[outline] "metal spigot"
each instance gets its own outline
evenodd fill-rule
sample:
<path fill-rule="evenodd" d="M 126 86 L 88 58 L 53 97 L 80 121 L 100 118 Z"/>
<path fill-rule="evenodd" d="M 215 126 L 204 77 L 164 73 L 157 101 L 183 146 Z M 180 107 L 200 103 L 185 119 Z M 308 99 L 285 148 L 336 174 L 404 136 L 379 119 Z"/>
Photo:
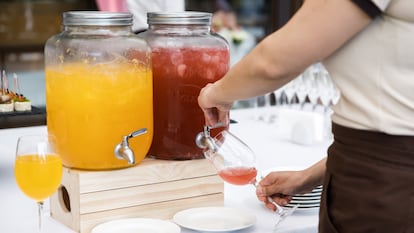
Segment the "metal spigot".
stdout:
<path fill-rule="evenodd" d="M 210 127 L 208 126 L 204 126 L 203 132 L 198 133 L 195 140 L 197 146 L 202 149 L 212 149 L 210 148 L 214 146 L 210 145 L 212 144 L 212 140 L 210 134 Z"/>
<path fill-rule="evenodd" d="M 204 131 L 197 134 L 196 139 L 195 141 L 197 146 L 202 149 L 207 149 L 211 151 L 211 152 L 215 152 L 218 150 L 213 138 L 210 135 L 210 130 L 216 128 L 222 127 L 226 125 L 224 123 L 220 123 L 214 126 L 204 126 L 203 130 Z"/>
<path fill-rule="evenodd" d="M 123 159 L 128 161 L 128 164 L 135 164 L 135 158 L 133 150 L 129 147 L 129 139 L 143 134 L 147 133 L 147 129 L 146 128 L 142 128 L 142 129 L 135 131 L 130 134 L 126 136 L 123 136 L 122 141 L 122 142 L 117 144 L 115 147 L 114 152 L 115 156 L 119 159 Z"/>

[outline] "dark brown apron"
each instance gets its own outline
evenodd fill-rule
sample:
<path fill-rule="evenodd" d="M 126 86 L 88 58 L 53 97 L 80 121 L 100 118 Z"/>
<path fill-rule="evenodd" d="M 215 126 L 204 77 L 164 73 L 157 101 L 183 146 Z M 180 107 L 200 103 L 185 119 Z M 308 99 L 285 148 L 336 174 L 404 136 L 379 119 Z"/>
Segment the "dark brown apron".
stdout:
<path fill-rule="evenodd" d="M 334 136 L 334 143 L 328 148 L 327 170 L 325 178 L 319 217 L 319 233 L 414 233 L 414 136 L 395 136 L 382 133 L 353 129 L 334 124 L 332 128 Z"/>

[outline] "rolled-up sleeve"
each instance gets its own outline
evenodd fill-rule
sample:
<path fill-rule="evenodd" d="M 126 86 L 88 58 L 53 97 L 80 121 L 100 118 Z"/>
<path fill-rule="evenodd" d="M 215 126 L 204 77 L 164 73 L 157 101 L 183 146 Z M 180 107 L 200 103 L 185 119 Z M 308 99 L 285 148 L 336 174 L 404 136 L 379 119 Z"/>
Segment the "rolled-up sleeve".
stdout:
<path fill-rule="evenodd" d="M 382 14 L 382 13 L 387 7 L 391 1 L 392 0 L 351 0 L 359 7 L 368 15 L 372 18 L 374 18 Z"/>

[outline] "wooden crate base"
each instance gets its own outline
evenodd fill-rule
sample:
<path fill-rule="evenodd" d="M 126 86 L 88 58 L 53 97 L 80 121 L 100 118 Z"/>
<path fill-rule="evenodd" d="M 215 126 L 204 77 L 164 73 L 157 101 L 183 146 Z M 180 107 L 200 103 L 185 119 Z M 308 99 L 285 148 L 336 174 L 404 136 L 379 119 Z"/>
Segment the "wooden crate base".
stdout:
<path fill-rule="evenodd" d="M 115 219 L 130 217 L 143 217 L 165 219 L 171 219 L 176 212 L 193 207 L 214 206 L 222 206 L 224 202 L 224 185 L 214 168 L 207 159 L 179 161 L 172 161 L 145 159 L 135 167 L 109 171 L 84 171 L 64 168 L 61 186 L 55 194 L 50 199 L 51 216 L 55 219 L 79 233 L 89 233 L 93 227 L 100 223 Z"/>

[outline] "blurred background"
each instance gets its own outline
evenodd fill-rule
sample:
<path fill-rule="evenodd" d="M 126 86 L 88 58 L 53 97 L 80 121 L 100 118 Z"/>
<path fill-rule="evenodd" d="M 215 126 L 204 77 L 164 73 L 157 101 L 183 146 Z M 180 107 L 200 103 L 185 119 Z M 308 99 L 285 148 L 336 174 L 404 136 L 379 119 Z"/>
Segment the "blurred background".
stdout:
<path fill-rule="evenodd" d="M 5 71 L 10 81 L 14 72 L 19 76 L 21 92 L 32 101 L 32 105 L 44 113 L 45 109 L 45 98 L 43 49 L 46 41 L 49 37 L 61 31 L 61 18 L 62 12 L 73 10 L 99 10 L 128 11 L 128 5 L 122 0 L 0 0 L 0 69 Z M 233 64 L 247 53 L 253 46 L 267 35 L 279 28 L 291 17 L 301 4 L 302 0 L 226 0 L 181 0 L 185 10 L 202 11 L 214 13 L 212 29 L 221 34 L 228 40 L 231 46 L 231 64 Z M 25 117 L 21 118 L 17 124 L 8 117 L 0 115 L 0 128 L 13 127 L 45 123 L 44 114 L 33 122 L 30 118 L 30 114 L 25 114 Z M 160 1 L 150 1 L 130 0 L 142 4 L 150 4 L 154 2 L 174 4 L 174 0 Z M 117 6 L 123 9 L 107 8 Z"/>

